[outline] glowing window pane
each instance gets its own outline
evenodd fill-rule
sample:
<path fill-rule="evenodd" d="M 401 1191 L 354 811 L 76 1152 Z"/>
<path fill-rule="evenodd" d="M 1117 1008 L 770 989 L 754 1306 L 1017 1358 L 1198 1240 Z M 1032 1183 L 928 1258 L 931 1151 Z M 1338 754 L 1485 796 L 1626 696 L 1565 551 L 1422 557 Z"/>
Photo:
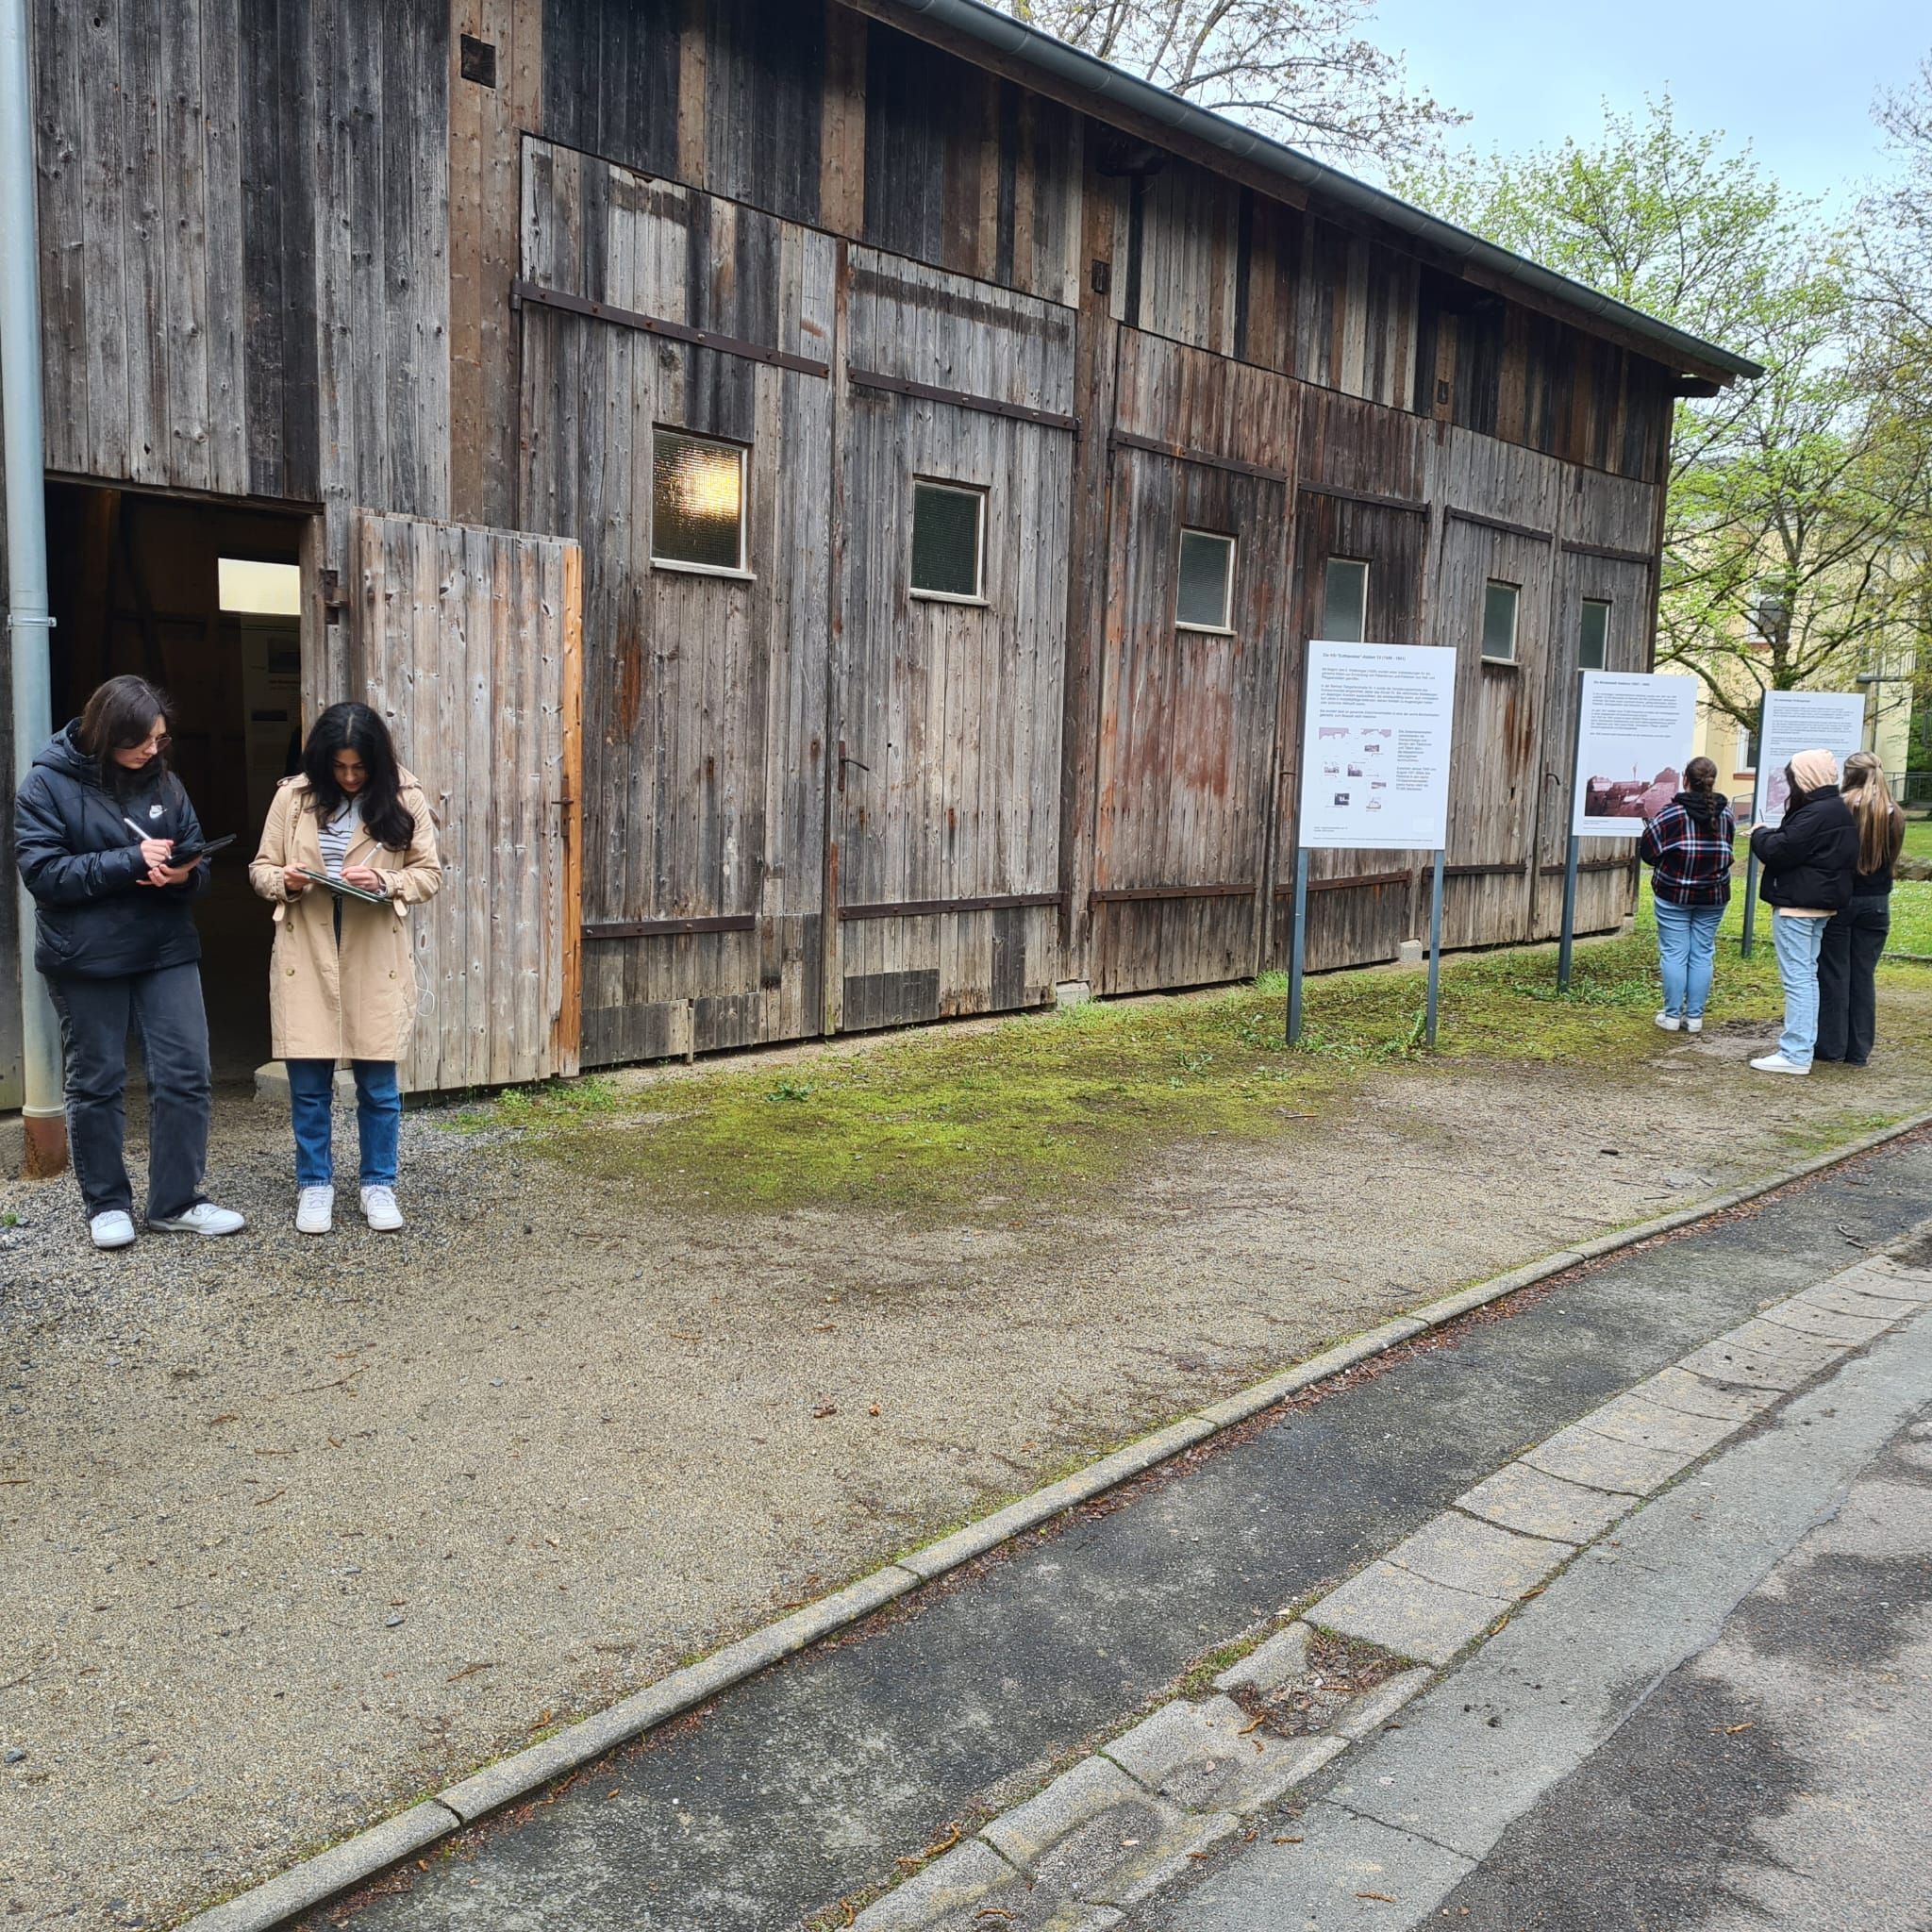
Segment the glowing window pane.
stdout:
<path fill-rule="evenodd" d="M 722 570 L 740 570 L 743 565 L 744 452 L 739 447 L 660 429 L 655 432 L 653 497 L 652 555 L 656 560 Z"/>
<path fill-rule="evenodd" d="M 218 559 L 218 590 L 220 609 L 229 612 L 285 616 L 300 616 L 300 570 L 297 565 L 223 558 Z"/>

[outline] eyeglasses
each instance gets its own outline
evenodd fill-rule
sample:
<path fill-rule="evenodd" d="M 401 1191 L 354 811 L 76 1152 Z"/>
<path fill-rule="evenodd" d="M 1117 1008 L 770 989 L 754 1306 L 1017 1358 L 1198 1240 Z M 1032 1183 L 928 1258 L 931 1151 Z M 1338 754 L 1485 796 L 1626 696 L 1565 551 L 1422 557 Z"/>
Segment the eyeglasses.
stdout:
<path fill-rule="evenodd" d="M 158 753 L 167 753 L 172 743 L 172 736 L 163 732 L 118 748 L 125 750 L 146 750 L 151 749 Z"/>

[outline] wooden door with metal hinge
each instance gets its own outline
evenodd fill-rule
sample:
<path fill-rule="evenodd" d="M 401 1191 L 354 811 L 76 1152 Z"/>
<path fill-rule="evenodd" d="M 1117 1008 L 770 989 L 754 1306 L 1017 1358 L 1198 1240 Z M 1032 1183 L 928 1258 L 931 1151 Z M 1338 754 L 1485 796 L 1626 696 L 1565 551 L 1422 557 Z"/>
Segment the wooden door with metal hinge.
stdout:
<path fill-rule="evenodd" d="M 416 775 L 433 807 L 445 875 L 440 894 L 408 912 L 419 993 L 418 1018 L 402 1070 L 406 1091 L 445 1091 L 540 1080 L 578 1071 L 580 1023 L 581 549 L 570 541 L 362 510 L 353 513 L 349 690 L 388 720 L 402 763 Z"/>

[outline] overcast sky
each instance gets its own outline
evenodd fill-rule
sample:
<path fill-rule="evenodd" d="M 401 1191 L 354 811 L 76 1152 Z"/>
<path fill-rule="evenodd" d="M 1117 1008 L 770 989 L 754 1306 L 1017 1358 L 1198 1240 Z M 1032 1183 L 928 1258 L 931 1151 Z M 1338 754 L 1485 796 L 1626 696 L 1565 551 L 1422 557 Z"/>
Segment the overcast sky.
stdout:
<path fill-rule="evenodd" d="M 1616 0 L 1609 6 L 1561 6 L 1543 0 L 1381 0 L 1368 32 L 1381 46 L 1406 49 L 1410 81 L 1473 116 L 1451 141 L 1509 151 L 1597 130 L 1604 98 L 1618 109 L 1640 108 L 1645 93 L 1672 92 L 1681 126 L 1698 131 L 1723 129 L 1737 142 L 1749 140 L 1757 156 L 1792 189 L 1845 204 L 1860 177 L 1877 171 L 1882 158 L 1869 109 L 1878 87 L 1902 84 L 1932 45 L 1932 8 L 1923 0 L 1836 0 L 1827 8 L 1779 0 Z"/>

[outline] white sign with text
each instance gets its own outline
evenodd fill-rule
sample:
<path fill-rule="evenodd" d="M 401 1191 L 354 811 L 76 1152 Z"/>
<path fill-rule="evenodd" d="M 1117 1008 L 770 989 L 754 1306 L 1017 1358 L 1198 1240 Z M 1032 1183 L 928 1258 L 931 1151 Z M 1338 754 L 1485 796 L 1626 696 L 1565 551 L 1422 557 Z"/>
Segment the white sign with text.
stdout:
<path fill-rule="evenodd" d="M 1580 725 L 1573 804 L 1573 837 L 1640 837 L 1645 823 L 1682 789 L 1684 769 L 1693 755 L 1699 683 L 1694 677 L 1665 674 L 1629 674 L 1589 671 L 1581 674 Z"/>
<path fill-rule="evenodd" d="M 1819 749 L 1828 751 L 1842 769 L 1844 758 L 1863 745 L 1865 700 L 1860 694 L 1794 691 L 1768 691 L 1764 693 L 1757 757 L 1753 822 L 1773 826 L 1780 824 L 1790 797 L 1786 768 L 1798 752 Z"/>
<path fill-rule="evenodd" d="M 1307 650 L 1298 842 L 1302 848 L 1356 848 L 1436 851 L 1445 844 L 1457 654 L 1450 648 L 1311 641 Z"/>

